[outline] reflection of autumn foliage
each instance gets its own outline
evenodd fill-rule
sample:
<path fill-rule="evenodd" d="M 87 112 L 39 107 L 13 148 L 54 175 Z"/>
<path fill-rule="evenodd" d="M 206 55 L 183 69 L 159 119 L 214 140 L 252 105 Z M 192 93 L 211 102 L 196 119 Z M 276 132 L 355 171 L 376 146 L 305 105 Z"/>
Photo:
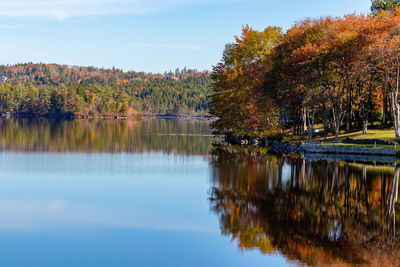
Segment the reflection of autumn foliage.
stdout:
<path fill-rule="evenodd" d="M 259 156 L 243 153 L 235 153 L 219 150 L 214 153 L 211 163 L 214 168 L 213 183 L 210 200 L 212 209 L 219 216 L 223 235 L 232 235 L 241 250 L 258 249 L 264 253 L 282 253 L 291 261 L 298 261 L 310 265 L 341 265 L 352 264 L 389 266 L 395 265 L 400 255 L 399 247 L 396 243 L 400 236 L 395 224 L 398 219 L 398 202 L 393 203 L 395 207 L 391 216 L 386 217 L 394 196 L 397 191 L 394 187 L 399 170 L 392 167 L 376 167 L 332 161 L 316 162 L 308 162 L 301 158 L 279 158 L 275 156 Z"/>
<path fill-rule="evenodd" d="M 155 119 L 133 120 L 75 120 L 71 121 L 63 120 L 33 119 L 1 119 L 0 124 L 0 150 L 24 152 L 126 152 L 161 152 L 178 154 L 207 155 L 213 141 L 210 135 L 209 121 L 203 120 L 169 120 Z"/>

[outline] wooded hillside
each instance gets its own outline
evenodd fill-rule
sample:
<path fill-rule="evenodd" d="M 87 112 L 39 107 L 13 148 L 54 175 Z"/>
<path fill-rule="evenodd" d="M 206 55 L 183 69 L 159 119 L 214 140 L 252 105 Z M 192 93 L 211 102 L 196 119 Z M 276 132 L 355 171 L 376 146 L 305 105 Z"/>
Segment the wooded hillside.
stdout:
<path fill-rule="evenodd" d="M 181 115 L 205 115 L 209 109 L 208 101 L 210 77 L 208 73 L 185 69 L 162 74 L 155 74 L 140 72 L 127 72 L 117 69 L 106 69 L 91 67 L 82 67 L 51 64 L 35 64 L 30 63 L 8 66 L 0 66 L 0 75 L 3 81 L 0 85 L 0 113 L 11 113 L 15 115 L 45 115 L 68 116 L 131 116 L 144 114 L 151 115 L 162 115 L 166 114 Z"/>

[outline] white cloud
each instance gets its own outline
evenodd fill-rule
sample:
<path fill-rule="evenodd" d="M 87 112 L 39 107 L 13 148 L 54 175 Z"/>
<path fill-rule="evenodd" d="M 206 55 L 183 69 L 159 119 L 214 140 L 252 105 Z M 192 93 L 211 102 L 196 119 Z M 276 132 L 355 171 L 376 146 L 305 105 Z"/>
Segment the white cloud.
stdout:
<path fill-rule="evenodd" d="M 0 0 L 0 17 L 22 17 L 31 18 L 40 17 L 62 19 L 80 16 L 106 15 L 127 14 L 136 14 L 153 12 L 173 7 L 183 6 L 197 4 L 220 2 L 231 2 L 232 0 L 175 0 Z"/>
<path fill-rule="evenodd" d="M 187 43 L 183 43 L 179 44 L 173 43 L 133 43 L 129 46 L 138 47 L 157 48 L 175 49 L 182 50 L 198 50 L 202 48 L 202 46 L 200 45 L 193 44 L 189 42 Z"/>

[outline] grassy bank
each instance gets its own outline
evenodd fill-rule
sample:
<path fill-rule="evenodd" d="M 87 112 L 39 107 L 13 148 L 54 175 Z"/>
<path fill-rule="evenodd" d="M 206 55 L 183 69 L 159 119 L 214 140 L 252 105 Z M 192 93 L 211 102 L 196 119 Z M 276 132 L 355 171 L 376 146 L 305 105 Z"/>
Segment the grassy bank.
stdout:
<path fill-rule="evenodd" d="M 400 138 L 396 138 L 395 135 L 394 129 L 372 129 L 368 131 L 368 133 L 364 134 L 360 131 L 353 132 L 347 133 L 343 133 L 339 135 L 339 143 L 334 143 L 335 136 L 330 135 L 325 139 L 322 137 L 323 133 L 319 133 L 314 136 L 312 143 L 336 146 L 354 147 L 363 148 L 389 149 L 393 149 L 396 147 L 394 145 L 370 144 L 353 144 L 345 141 L 349 138 L 356 140 L 380 140 L 390 142 L 398 143 L 396 150 L 400 153 Z M 282 141 L 294 143 L 298 145 L 308 140 L 306 134 L 301 136 L 286 136 Z"/>
<path fill-rule="evenodd" d="M 396 139 L 394 129 L 372 129 L 374 130 L 369 130 L 368 133 L 364 134 L 360 131 L 350 133 L 346 133 L 339 135 L 339 142 L 342 142 L 345 138 L 350 138 L 358 140 L 373 139 L 377 139 L 385 141 L 395 141 L 399 139 Z M 334 136 L 329 136 L 328 138 L 327 136 L 327 141 L 332 142 L 333 142 L 334 138 Z M 324 139 L 320 137 L 316 140 L 321 141 Z"/>
<path fill-rule="evenodd" d="M 374 129 L 369 131 L 365 134 L 361 131 L 354 132 L 341 134 L 339 137 L 339 143 L 334 145 L 343 146 L 348 146 L 364 148 L 388 149 L 394 149 L 395 145 L 382 145 L 376 144 L 378 145 L 364 144 L 354 144 L 346 143 L 345 140 L 349 138 L 356 140 L 361 140 L 376 139 L 386 141 L 400 141 L 399 139 L 395 137 L 395 133 L 393 129 Z M 334 136 L 327 138 L 328 143 L 334 143 Z M 400 145 L 396 147 L 396 151 L 400 152 Z M 323 141 L 323 138 L 318 138 L 317 141 Z"/>

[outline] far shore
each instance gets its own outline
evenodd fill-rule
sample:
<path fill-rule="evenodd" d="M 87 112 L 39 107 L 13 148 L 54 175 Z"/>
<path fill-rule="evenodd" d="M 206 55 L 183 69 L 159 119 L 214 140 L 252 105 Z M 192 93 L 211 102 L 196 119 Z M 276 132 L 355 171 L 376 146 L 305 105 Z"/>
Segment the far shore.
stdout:
<path fill-rule="evenodd" d="M 2 118 L 37 118 L 60 119 L 115 119 L 119 120 L 134 119 L 150 118 L 167 119 L 186 119 L 209 120 L 213 120 L 217 119 L 216 117 L 207 115 L 172 115 L 168 114 L 150 115 L 126 116 L 115 115 L 111 116 L 93 116 L 89 115 L 85 116 L 84 115 L 64 114 L 42 114 L 44 115 L 38 114 L 12 114 L 2 113 L 0 116 Z"/>

